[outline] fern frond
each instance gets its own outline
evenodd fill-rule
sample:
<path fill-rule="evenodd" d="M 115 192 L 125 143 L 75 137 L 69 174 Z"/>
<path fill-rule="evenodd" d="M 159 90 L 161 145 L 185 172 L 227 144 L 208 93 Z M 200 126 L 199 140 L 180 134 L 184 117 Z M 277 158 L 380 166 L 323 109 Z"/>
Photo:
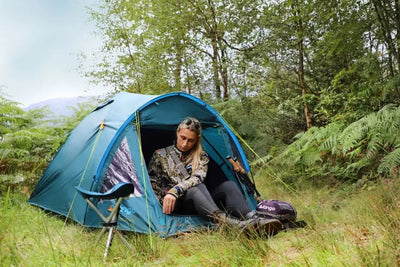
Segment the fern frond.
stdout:
<path fill-rule="evenodd" d="M 365 157 L 364 157 L 360 160 L 350 164 L 346 167 L 346 172 L 354 172 L 358 173 L 360 170 L 362 168 L 370 165 L 370 160 Z"/>
<path fill-rule="evenodd" d="M 7 146 L 5 147 L 10 147 L 24 149 L 29 150 L 32 146 L 32 135 L 29 131 L 25 130 L 9 133 L 5 135 L 1 145 L 2 147 Z"/>
<path fill-rule="evenodd" d="M 337 153 L 337 149 L 339 142 L 339 134 L 342 133 L 343 127 L 344 126 L 340 123 L 336 122 L 328 125 L 324 127 L 323 134 L 320 139 L 321 139 L 321 143 L 320 148 L 321 151 L 331 151 L 333 155 Z"/>
<path fill-rule="evenodd" d="M 400 148 L 398 148 L 396 149 L 385 156 L 381 161 L 381 163 L 378 168 L 378 172 L 384 174 L 386 174 L 393 170 L 395 168 L 396 168 L 400 167 Z"/>
<path fill-rule="evenodd" d="M 362 153 L 362 149 L 361 147 L 357 147 L 357 148 L 347 154 L 349 157 L 349 158 L 353 160 L 358 158 L 361 154 Z"/>
<path fill-rule="evenodd" d="M 354 122 L 347 126 L 342 125 L 338 122 L 319 128 L 311 128 L 306 132 L 298 134 L 295 141 L 284 150 L 285 151 L 273 160 L 279 164 L 285 164 L 302 173 L 308 173 L 312 172 L 318 175 L 332 175 L 341 177 L 346 179 L 349 177 L 358 178 L 364 175 L 378 176 L 377 171 L 386 174 L 397 170 L 400 166 L 400 107 L 392 105 L 387 105 L 378 112 L 372 113 Z"/>
<path fill-rule="evenodd" d="M 369 117 L 371 116 L 367 116 L 355 122 L 354 122 L 344 129 L 342 133 L 339 136 L 341 148 L 341 152 L 344 154 L 358 146 L 363 139 L 364 139 L 370 128 L 371 123 Z"/>
<path fill-rule="evenodd" d="M 1 160 L 13 158 L 17 158 L 19 159 L 24 157 L 28 155 L 29 155 L 29 151 L 22 149 L 9 149 L 11 148 L 4 149 L 0 148 L 0 158 Z"/>
<path fill-rule="evenodd" d="M 301 158 L 302 160 L 302 165 L 306 166 L 304 167 L 309 167 L 317 163 L 318 162 L 322 162 L 321 155 L 322 154 L 318 151 L 310 151 L 307 153 L 303 153 Z"/>

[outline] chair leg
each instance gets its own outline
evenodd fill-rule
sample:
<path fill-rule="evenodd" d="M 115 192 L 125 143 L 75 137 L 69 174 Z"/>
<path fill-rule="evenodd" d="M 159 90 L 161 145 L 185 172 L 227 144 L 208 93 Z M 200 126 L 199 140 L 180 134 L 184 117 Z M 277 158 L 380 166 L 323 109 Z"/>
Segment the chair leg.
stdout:
<path fill-rule="evenodd" d="M 104 227 L 103 227 L 100 233 L 97 238 L 96 243 L 95 242 L 96 246 L 97 246 L 97 245 L 101 239 L 102 235 L 106 232 L 107 229 Z"/>
<path fill-rule="evenodd" d="M 120 238 L 123 243 L 129 248 L 127 249 L 131 249 L 131 246 L 130 245 L 122 234 L 117 230 L 116 231 L 116 232 Z"/>
<path fill-rule="evenodd" d="M 123 243 L 130 249 L 132 249 L 130 245 L 124 237 L 117 229 L 117 225 L 118 217 L 120 209 L 120 205 L 123 199 L 121 196 L 117 201 L 112 212 L 111 213 L 107 218 L 99 211 L 92 201 L 88 198 L 86 198 L 87 203 L 88 203 L 101 218 L 104 222 L 103 224 L 103 228 L 96 242 L 96 244 L 99 242 L 102 236 L 107 230 L 108 229 L 109 230 L 107 243 L 106 246 L 104 254 L 104 262 L 106 262 L 106 260 L 108 253 L 110 246 L 111 248 L 114 233 L 115 231 L 120 238 Z"/>
<path fill-rule="evenodd" d="M 113 239 L 113 235 L 114 227 L 110 227 L 109 230 L 108 238 L 105 250 L 104 257 L 104 261 L 106 261 L 107 256 L 109 249 L 112 244 Z"/>

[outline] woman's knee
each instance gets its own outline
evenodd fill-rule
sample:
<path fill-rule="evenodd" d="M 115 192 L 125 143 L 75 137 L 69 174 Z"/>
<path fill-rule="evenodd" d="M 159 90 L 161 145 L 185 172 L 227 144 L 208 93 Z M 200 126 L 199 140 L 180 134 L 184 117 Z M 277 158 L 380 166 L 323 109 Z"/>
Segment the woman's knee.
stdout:
<path fill-rule="evenodd" d="M 240 192 L 239 188 L 238 187 L 235 182 L 229 180 L 222 183 L 217 187 L 217 191 L 221 191 L 233 193 L 236 192 Z"/>
<path fill-rule="evenodd" d="M 198 197 L 200 195 L 204 195 L 206 193 L 207 189 L 204 184 L 199 184 L 195 186 L 188 189 L 186 193 L 186 197 L 189 198 Z"/>

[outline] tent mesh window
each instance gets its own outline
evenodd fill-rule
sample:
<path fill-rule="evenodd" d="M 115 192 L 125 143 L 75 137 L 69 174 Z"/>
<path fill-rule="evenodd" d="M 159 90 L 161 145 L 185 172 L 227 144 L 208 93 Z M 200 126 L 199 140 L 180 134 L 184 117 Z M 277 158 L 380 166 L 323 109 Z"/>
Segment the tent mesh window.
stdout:
<path fill-rule="evenodd" d="M 104 193 L 110 190 L 117 184 L 121 182 L 125 182 L 133 184 L 135 188 L 134 195 L 136 196 L 140 196 L 144 193 L 139 184 L 137 175 L 135 167 L 132 159 L 131 154 L 128 143 L 125 136 L 120 145 L 116 151 L 114 156 L 110 164 L 106 173 L 106 177 L 102 186 L 100 192 Z"/>

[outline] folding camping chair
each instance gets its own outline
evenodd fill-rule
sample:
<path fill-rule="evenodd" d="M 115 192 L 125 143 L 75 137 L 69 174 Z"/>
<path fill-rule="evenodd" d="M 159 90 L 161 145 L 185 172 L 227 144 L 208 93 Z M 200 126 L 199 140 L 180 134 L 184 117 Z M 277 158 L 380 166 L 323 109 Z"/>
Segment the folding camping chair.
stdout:
<path fill-rule="evenodd" d="M 100 240 L 101 236 L 108 230 L 109 230 L 108 238 L 105 250 L 104 257 L 105 262 L 108 252 L 110 246 L 111 246 L 113 238 L 113 234 L 115 233 L 119 236 L 122 241 L 129 249 L 131 248 L 129 244 L 123 236 L 117 229 L 117 224 L 119 213 L 121 203 L 124 198 L 128 196 L 134 192 L 134 184 L 122 182 L 115 185 L 112 189 L 107 192 L 103 193 L 88 191 L 77 186 L 75 187 L 76 189 L 99 216 L 100 216 L 103 221 L 103 228 L 100 234 L 96 243 Z M 91 199 L 101 200 L 117 199 L 115 206 L 110 214 L 106 217 L 102 214 Z"/>

